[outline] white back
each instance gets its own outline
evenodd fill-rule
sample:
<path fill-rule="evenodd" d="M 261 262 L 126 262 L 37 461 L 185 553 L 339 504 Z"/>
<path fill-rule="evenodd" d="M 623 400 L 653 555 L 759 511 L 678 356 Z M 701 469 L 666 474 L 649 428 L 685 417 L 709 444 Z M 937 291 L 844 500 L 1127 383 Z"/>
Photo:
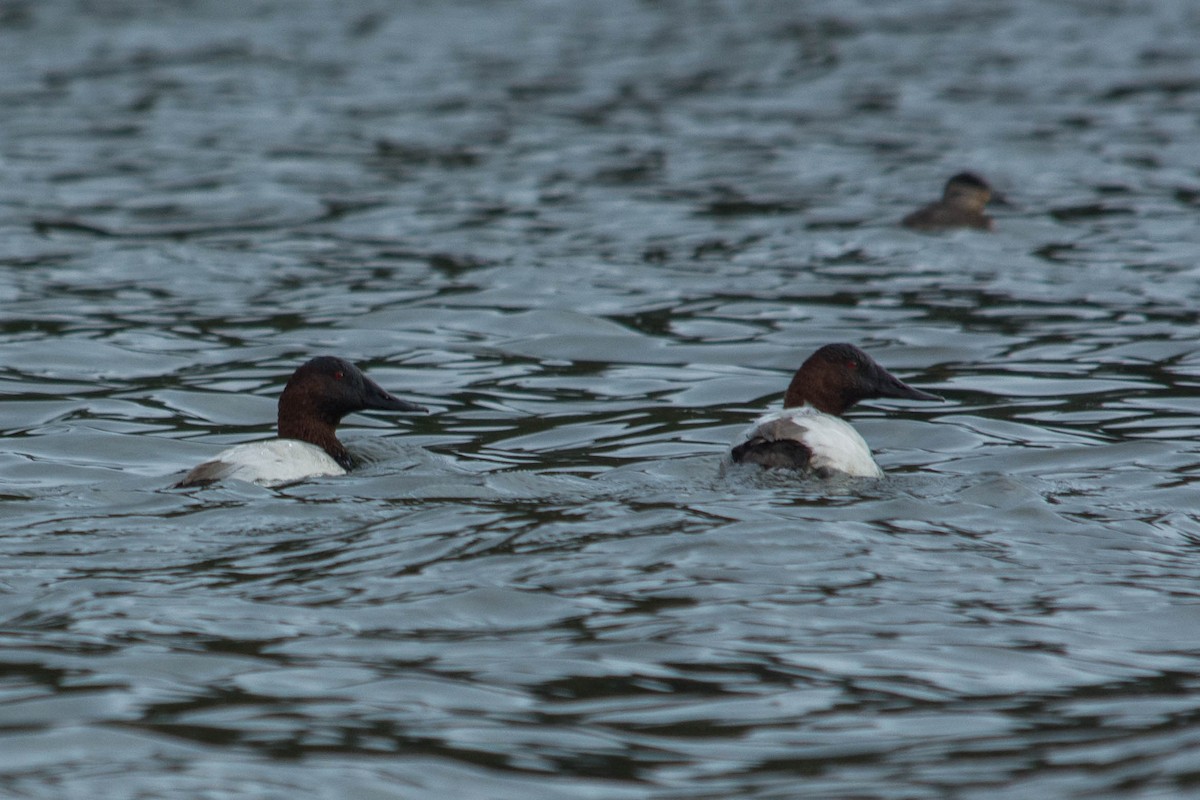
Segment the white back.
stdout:
<path fill-rule="evenodd" d="M 772 412 L 760 417 L 735 440 L 731 447 L 735 447 L 758 435 L 769 440 L 790 439 L 802 444 L 812 452 L 811 466 L 818 471 L 834 470 L 855 477 L 882 477 L 883 473 L 875 462 L 867 443 L 852 426 L 841 418 L 818 411 L 809 405 Z"/>

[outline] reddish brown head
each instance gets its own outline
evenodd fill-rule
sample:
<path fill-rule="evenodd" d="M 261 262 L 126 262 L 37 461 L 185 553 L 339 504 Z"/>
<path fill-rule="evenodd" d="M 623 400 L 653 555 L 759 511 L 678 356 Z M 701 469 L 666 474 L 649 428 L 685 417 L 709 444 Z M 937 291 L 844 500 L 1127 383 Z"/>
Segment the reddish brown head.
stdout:
<path fill-rule="evenodd" d="M 784 398 L 784 408 L 790 408 L 808 404 L 824 413 L 839 416 L 861 400 L 883 397 L 936 401 L 943 398 L 913 388 L 897 379 L 855 345 L 841 343 L 824 345 L 805 361 L 794 375 Z"/>
<path fill-rule="evenodd" d="M 337 357 L 321 356 L 306 362 L 293 373 L 280 397 L 278 405 L 278 432 L 280 437 L 305 441 L 321 447 L 348 470 L 354 465 L 351 457 L 335 434 L 336 427 L 347 413 L 369 409 L 400 411 L 427 411 L 424 407 L 398 399 L 366 376 L 350 362 Z"/>

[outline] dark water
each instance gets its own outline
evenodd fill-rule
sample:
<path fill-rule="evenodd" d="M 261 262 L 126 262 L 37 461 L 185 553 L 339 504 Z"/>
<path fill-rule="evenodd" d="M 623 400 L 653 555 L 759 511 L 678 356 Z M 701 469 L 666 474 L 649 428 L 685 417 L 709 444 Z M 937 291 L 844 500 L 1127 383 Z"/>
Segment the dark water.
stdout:
<path fill-rule="evenodd" d="M 0 515 L 0 796 L 16 798 L 1063 798 L 1200 796 L 1200 359 L 1197 213 L 1200 209 L 1200 12 L 1192 2 L 614 2 L 79 2 L 0 3 L 0 344 Z M 792 369 L 820 343 L 854 340 L 912 384 L 946 395 L 946 404 L 871 404 L 853 415 L 889 477 L 824 484 L 719 472 L 724 445 L 754 412 L 778 401 Z M 359 473 L 276 490 L 236 484 L 185 493 L 164 488 L 182 471 L 230 443 L 272 436 L 275 398 L 293 367 L 318 352 L 351 357 L 387 387 L 434 410 L 428 417 L 352 416 L 343 437 L 367 463 Z M 895 223 L 964 167 L 980 171 L 1009 197 L 994 234 L 920 236 Z"/>

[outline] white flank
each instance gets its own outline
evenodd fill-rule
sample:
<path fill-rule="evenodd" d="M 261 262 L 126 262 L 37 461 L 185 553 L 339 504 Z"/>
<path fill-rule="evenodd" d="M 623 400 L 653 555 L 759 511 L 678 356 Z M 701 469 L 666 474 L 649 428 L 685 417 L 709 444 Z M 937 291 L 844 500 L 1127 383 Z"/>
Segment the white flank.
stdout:
<path fill-rule="evenodd" d="M 221 480 L 231 478 L 255 483 L 266 486 L 275 486 L 291 483 L 318 476 L 347 474 L 345 470 L 321 448 L 303 441 L 287 439 L 275 439 L 238 445 L 221 452 L 210 461 L 197 467 L 195 471 L 207 466 L 211 471 L 206 474 L 210 479 Z"/>

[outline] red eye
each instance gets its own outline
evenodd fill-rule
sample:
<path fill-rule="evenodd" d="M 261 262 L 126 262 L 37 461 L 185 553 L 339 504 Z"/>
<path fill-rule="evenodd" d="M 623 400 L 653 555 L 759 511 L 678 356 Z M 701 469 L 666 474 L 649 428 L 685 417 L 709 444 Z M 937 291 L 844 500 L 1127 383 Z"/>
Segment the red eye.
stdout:
<path fill-rule="evenodd" d="M 858 367 L 858 363 L 853 360 L 848 360 L 846 363 L 846 367 L 851 370 L 856 370 Z"/>
<path fill-rule="evenodd" d="M 343 371 L 339 370 L 334 372 L 333 376 L 335 380 L 340 381 L 343 379 L 344 375 Z"/>

